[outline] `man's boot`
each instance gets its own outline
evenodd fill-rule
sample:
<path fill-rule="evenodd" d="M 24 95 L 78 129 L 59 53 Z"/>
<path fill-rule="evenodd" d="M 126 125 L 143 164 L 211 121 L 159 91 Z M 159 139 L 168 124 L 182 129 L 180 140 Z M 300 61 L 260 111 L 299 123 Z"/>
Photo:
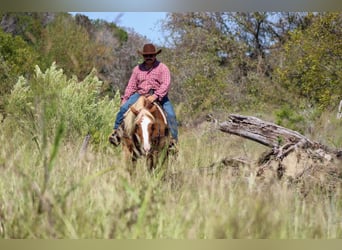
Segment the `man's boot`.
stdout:
<path fill-rule="evenodd" d="M 172 138 L 171 138 L 169 143 L 168 152 L 172 154 L 172 155 L 176 155 L 178 152 L 178 143 L 176 139 Z"/>
<path fill-rule="evenodd" d="M 121 137 L 118 132 L 119 131 L 114 129 L 110 135 L 109 134 L 109 138 L 108 138 L 110 143 L 117 147 L 120 143 L 121 141 Z"/>

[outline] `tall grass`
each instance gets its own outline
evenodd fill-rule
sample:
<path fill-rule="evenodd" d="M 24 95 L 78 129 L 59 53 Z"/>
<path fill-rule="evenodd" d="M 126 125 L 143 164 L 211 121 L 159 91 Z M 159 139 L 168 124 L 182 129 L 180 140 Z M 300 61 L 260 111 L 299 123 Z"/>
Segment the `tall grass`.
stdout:
<path fill-rule="evenodd" d="M 78 149 L 83 141 L 64 141 L 58 144 L 56 138 L 46 142 L 49 147 L 48 159 L 53 159 L 53 168 L 49 169 L 49 177 L 46 181 L 46 170 L 40 159 L 40 153 L 31 141 L 21 136 L 1 134 L 0 167 L 0 202 L 1 238 L 114 238 L 118 239 L 129 238 L 209 239 L 220 238 L 340 238 L 342 234 L 342 216 L 340 189 L 331 197 L 317 191 L 310 199 L 303 198 L 294 188 L 281 182 L 263 183 L 256 177 L 252 169 L 242 169 L 242 174 L 237 176 L 232 175 L 229 168 L 219 169 L 215 172 L 201 171 L 220 158 L 240 156 L 254 161 L 264 148 L 251 142 L 207 128 L 198 130 L 182 131 L 179 157 L 170 160 L 165 175 L 154 175 L 148 173 L 143 161 L 139 161 L 135 173 L 130 175 L 119 150 L 109 145 L 100 150 L 90 146 L 85 158 L 79 159 Z"/>

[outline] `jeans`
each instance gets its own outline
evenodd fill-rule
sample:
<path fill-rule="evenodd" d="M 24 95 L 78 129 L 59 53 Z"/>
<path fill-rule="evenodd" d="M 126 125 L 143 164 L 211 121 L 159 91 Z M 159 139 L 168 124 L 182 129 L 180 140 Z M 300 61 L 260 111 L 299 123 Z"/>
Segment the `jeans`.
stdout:
<path fill-rule="evenodd" d="M 168 125 L 169 128 L 173 139 L 174 139 L 178 142 L 178 126 L 175 113 L 172 105 L 170 101 L 166 95 L 160 102 L 161 105 L 166 114 Z M 137 101 L 141 94 L 135 93 L 121 106 L 116 118 L 114 125 L 114 129 L 118 128 L 122 122 L 124 118 L 124 114 L 127 112 L 131 105 L 132 105 Z"/>

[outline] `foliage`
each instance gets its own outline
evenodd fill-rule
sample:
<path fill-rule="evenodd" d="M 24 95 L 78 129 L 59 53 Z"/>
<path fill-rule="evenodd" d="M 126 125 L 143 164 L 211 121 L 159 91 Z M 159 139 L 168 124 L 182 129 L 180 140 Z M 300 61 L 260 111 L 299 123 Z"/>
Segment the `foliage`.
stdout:
<path fill-rule="evenodd" d="M 273 81 L 273 69 L 278 62 L 277 51 L 287 39 L 288 32 L 299 26 L 305 14 L 299 13 L 274 13 L 268 12 L 240 13 L 222 12 L 218 13 L 206 12 L 193 12 L 189 13 L 169 13 L 163 27 L 170 32 L 169 42 L 172 49 L 165 57 L 173 75 L 172 97 L 178 102 L 185 103 L 192 115 L 215 110 L 239 110 L 250 109 L 261 105 L 277 105 L 283 102 L 283 97 L 279 95 L 279 91 L 283 92 L 280 86 L 275 85 Z"/>
<path fill-rule="evenodd" d="M 34 66 L 37 61 L 38 55 L 20 36 L 13 36 L 4 32 L 0 28 L 0 80 L 1 82 L 0 97 L 4 99 L 4 95 L 9 94 L 18 77 L 21 75 L 29 76 L 32 72 Z"/>
<path fill-rule="evenodd" d="M 229 106 L 230 98 L 226 98 L 231 92 L 229 88 L 231 82 L 229 78 L 231 68 L 223 66 L 227 57 L 227 53 L 233 50 L 234 46 L 234 41 L 229 37 L 224 35 L 215 27 L 215 23 L 204 13 L 173 13 L 168 16 L 168 22 L 164 24 L 167 29 L 171 30 L 173 41 L 173 47 L 176 47 L 178 52 L 164 50 L 163 55 L 164 60 L 169 66 L 173 76 L 172 89 L 172 96 L 175 101 L 184 103 L 188 109 L 187 113 L 192 112 L 193 115 L 214 109 Z"/>
<path fill-rule="evenodd" d="M 42 69 L 46 68 L 54 62 L 60 67 L 64 69 L 64 71 L 68 76 L 75 75 L 82 79 L 89 74 L 94 65 L 93 56 L 94 46 L 89 37 L 89 35 L 85 29 L 74 22 L 72 18 L 64 15 L 57 15 L 53 21 L 47 25 L 43 33 L 43 41 L 40 49 L 40 53 L 42 56 Z"/>
<path fill-rule="evenodd" d="M 307 124 L 305 124 L 305 120 L 303 116 L 297 113 L 298 111 L 288 105 L 284 105 L 281 109 L 276 111 L 276 123 L 284 127 L 297 131 L 301 133 L 304 133 L 304 129 Z"/>
<path fill-rule="evenodd" d="M 170 51 L 164 49 L 163 56 L 164 60 L 168 63 L 173 74 L 172 97 L 178 103 L 184 103 L 188 109 L 182 109 L 185 113 L 180 117 L 193 117 L 203 113 L 221 110 L 230 111 L 235 110 L 252 112 L 256 110 L 270 110 L 275 109 L 277 122 L 282 125 L 304 133 L 309 132 L 312 127 L 311 123 L 321 114 L 312 104 L 314 89 L 320 89 L 323 94 L 321 100 L 328 105 L 336 106 L 336 99 L 341 96 L 340 78 L 340 57 L 339 46 L 340 34 L 337 16 L 330 13 L 330 17 L 336 16 L 323 22 L 316 22 L 327 14 L 297 13 L 196 13 L 169 13 L 164 27 L 170 32 Z M 307 79 L 306 98 L 301 103 L 302 95 L 298 96 L 299 92 L 293 83 L 294 76 L 289 73 L 282 78 L 277 78 L 274 69 L 284 68 L 284 64 L 288 68 L 301 71 L 304 76 L 312 75 Z M 315 62 L 312 58 L 319 53 L 322 57 L 321 66 L 310 72 L 304 67 L 297 67 L 299 55 L 304 60 Z M 319 40 L 312 35 L 313 28 L 329 33 L 325 26 L 335 27 L 330 35 L 322 36 Z M 321 79 L 332 85 L 330 89 L 317 82 Z M 298 37 L 298 44 L 293 44 L 294 34 L 304 34 Z M 283 57 L 283 48 L 287 48 L 288 55 Z M 329 95 L 335 89 L 333 97 L 328 99 Z M 302 43 L 308 45 L 303 48 Z M 320 52 L 324 48 L 330 49 Z M 301 53 L 305 49 L 305 54 Z M 312 85 L 312 89 L 307 88 Z"/>
<path fill-rule="evenodd" d="M 341 77 L 340 42 L 340 16 L 336 13 L 253 12 L 249 13 L 237 12 L 192 12 L 188 13 L 168 13 L 163 27 L 169 35 L 167 47 L 159 57 L 170 67 L 172 74 L 172 87 L 170 95 L 174 103 L 182 103 L 188 108 L 186 112 L 194 115 L 215 110 L 245 110 L 260 104 L 276 106 L 284 102 L 285 96 L 276 94 L 285 87 L 290 94 L 308 98 L 312 104 L 318 103 L 322 109 L 335 104 L 340 94 L 339 81 Z M 68 78 L 74 75 L 83 80 L 96 67 L 97 76 L 104 82 L 101 88 L 102 95 L 115 96 L 117 90 L 123 93 L 132 69 L 140 60 L 136 52 L 146 40 L 131 30 L 123 30 L 114 23 L 109 23 L 103 20 L 89 20 L 85 15 L 78 15 L 74 17 L 67 13 L 28 13 L 1 13 L 2 26 L 7 32 L 19 35 L 36 50 L 28 56 L 29 60 L 18 61 L 13 64 L 20 72 L 13 71 L 11 83 L 6 85 L 8 94 L 19 74 L 24 74 L 27 78 L 31 71 L 27 67 L 38 64 L 43 71 L 54 62 L 63 69 Z M 10 61 L 2 60 L 2 68 L 8 69 Z M 11 47 L 28 48 L 31 52 L 30 46 L 16 44 Z"/>
<path fill-rule="evenodd" d="M 342 94 L 341 76 L 342 68 L 342 28 L 342 17 L 341 13 L 331 13 L 311 15 L 312 24 L 305 29 L 298 29 L 292 32 L 289 41 L 285 44 L 282 61 L 277 71 L 280 83 L 290 91 L 309 101 L 314 105 L 318 105 L 322 110 L 330 105 L 334 105 L 338 101 Z"/>
<path fill-rule="evenodd" d="M 103 20 L 97 19 L 92 22 L 94 31 L 95 30 L 101 30 L 105 29 L 109 30 L 113 33 L 115 37 L 117 37 L 121 45 L 127 42 L 129 36 L 127 32 L 123 29 L 119 27 L 114 23 L 109 23 Z M 76 16 L 77 18 L 77 15 Z"/>
<path fill-rule="evenodd" d="M 112 97 L 119 88 L 123 92 L 123 86 L 127 81 L 127 75 L 131 72 L 131 67 L 128 71 L 122 63 L 132 57 L 127 55 L 135 54 L 136 48 L 126 51 L 126 47 L 130 46 L 132 39 L 141 46 L 143 39 L 136 34 L 131 34 L 128 37 L 128 32 L 119 27 L 114 23 L 109 23 L 103 20 L 96 20 L 92 21 L 86 16 L 77 14 L 74 18 L 71 14 L 60 12 L 57 13 L 47 12 L 38 13 L 34 12 L 23 12 L 17 13 L 0 13 L 1 22 L 1 26 L 6 33 L 20 36 L 25 41 L 34 48 L 40 60 L 31 65 L 39 64 L 43 71 L 48 68 L 53 62 L 64 69 L 65 74 L 68 76 L 76 75 L 80 80 L 87 76 L 94 67 L 97 71 L 97 75 L 105 84 L 102 91 Z M 108 94 L 109 86 L 112 86 L 112 91 Z M 126 77 L 121 79 L 121 74 Z M 129 67 L 132 63 L 130 59 Z"/>
<path fill-rule="evenodd" d="M 89 133 L 97 140 L 106 140 L 106 135 L 97 132 L 104 129 L 108 130 L 112 125 L 112 119 L 118 108 L 119 96 L 118 94 L 111 100 L 99 96 L 102 83 L 96 76 L 96 72 L 92 71 L 82 82 L 78 82 L 75 77 L 67 79 L 62 69 L 57 69 L 56 64 L 53 64 L 44 74 L 36 65 L 35 76 L 29 80 L 21 76 L 9 98 L 7 109 L 10 119 L 9 123 L 19 125 L 20 129 L 22 133 L 30 134 L 34 138 L 41 141 L 41 131 L 45 131 L 50 138 L 54 138 L 54 132 L 59 124 L 63 122 L 65 129 L 65 135 L 70 139 L 82 137 Z"/>
<path fill-rule="evenodd" d="M 19 36 L 26 42 L 34 47 L 38 47 L 40 45 L 42 33 L 45 25 L 51 21 L 54 17 L 54 13 L 44 12 L 11 12 L 7 13 L 0 14 L 1 22 L 2 27 L 5 32 L 10 33 L 15 36 Z"/>

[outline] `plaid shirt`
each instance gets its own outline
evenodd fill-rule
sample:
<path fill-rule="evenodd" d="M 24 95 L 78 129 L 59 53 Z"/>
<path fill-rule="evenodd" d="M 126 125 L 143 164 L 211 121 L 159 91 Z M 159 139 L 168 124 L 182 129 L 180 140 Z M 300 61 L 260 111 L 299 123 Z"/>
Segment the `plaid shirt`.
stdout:
<path fill-rule="evenodd" d="M 169 69 L 166 65 L 158 61 L 156 61 L 151 69 L 147 70 L 144 64 L 137 65 L 133 70 L 132 74 L 130 78 L 123 97 L 121 101 L 126 102 L 130 96 L 137 92 L 141 95 L 147 95 L 150 90 L 154 90 L 154 94 L 157 99 L 161 101 L 163 97 L 166 96 L 170 88 L 171 78 Z"/>

